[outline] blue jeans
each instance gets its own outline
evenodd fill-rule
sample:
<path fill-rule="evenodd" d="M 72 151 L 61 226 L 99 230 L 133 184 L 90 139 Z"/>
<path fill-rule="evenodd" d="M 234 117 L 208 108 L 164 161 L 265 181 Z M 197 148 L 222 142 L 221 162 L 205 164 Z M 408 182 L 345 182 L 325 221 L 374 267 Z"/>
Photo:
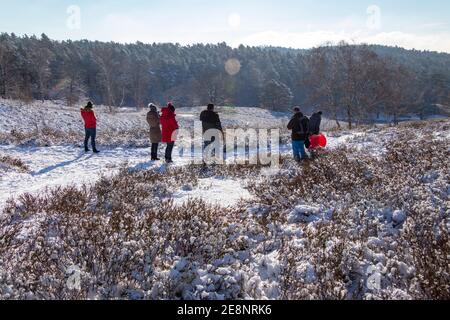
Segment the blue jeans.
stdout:
<path fill-rule="evenodd" d="M 292 143 L 294 158 L 295 160 L 299 160 L 305 158 L 306 158 L 305 142 L 303 141 L 292 141 Z"/>
<path fill-rule="evenodd" d="M 88 147 L 89 139 L 91 139 L 92 148 L 95 150 L 96 148 L 96 129 L 94 128 L 86 128 L 85 131 L 85 138 L 84 145 L 86 150 Z"/>

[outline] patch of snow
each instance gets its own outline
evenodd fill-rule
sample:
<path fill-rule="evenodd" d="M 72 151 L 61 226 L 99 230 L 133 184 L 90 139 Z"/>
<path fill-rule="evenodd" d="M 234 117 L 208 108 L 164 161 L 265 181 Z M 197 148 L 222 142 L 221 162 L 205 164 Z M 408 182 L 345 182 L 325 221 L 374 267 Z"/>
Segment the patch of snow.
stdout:
<path fill-rule="evenodd" d="M 117 172 L 121 166 L 126 162 L 131 166 L 138 166 L 141 168 L 150 168 L 157 165 L 150 161 L 150 150 L 146 149 L 127 149 L 119 148 L 108 150 L 103 150 L 99 155 L 87 154 L 81 149 L 65 146 L 56 146 L 45 148 L 22 148 L 7 146 L 0 146 L 0 154 L 4 154 L 21 159 L 30 169 L 30 173 L 25 173 L 14 171 L 7 171 L 0 174 L 0 208 L 8 198 L 26 193 L 37 193 L 46 188 L 52 187 L 72 185 L 80 185 L 84 183 L 95 183 L 102 175 L 108 176 Z"/>
<path fill-rule="evenodd" d="M 308 205 L 298 205 L 288 216 L 288 222 L 292 224 L 299 223 L 309 223 L 317 221 L 322 219 L 323 218 L 323 214 L 321 212 L 320 208 Z"/>
<path fill-rule="evenodd" d="M 406 213 L 400 210 L 395 210 L 392 217 L 393 222 L 397 225 L 401 225 L 402 224 L 406 221 L 407 217 Z"/>
<path fill-rule="evenodd" d="M 243 187 L 243 181 L 229 179 L 229 180 L 214 178 L 208 178 L 204 179 L 199 179 L 198 185 L 194 189 L 190 184 L 183 187 L 178 191 L 173 194 L 174 203 L 178 205 L 185 203 L 190 199 L 201 199 L 207 203 L 224 207 L 229 207 L 235 205 L 241 200 L 250 200 L 252 197 L 248 190 Z"/>

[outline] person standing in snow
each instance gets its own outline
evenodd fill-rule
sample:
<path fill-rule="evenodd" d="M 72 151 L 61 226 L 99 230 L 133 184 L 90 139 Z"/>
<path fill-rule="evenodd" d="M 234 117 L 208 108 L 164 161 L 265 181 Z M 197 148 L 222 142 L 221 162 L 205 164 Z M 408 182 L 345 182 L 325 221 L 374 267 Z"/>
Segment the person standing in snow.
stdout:
<path fill-rule="evenodd" d="M 305 148 L 305 142 L 308 137 L 309 133 L 309 120 L 304 116 L 299 107 L 294 107 L 294 114 L 288 125 L 288 129 L 292 131 L 292 143 L 294 158 L 298 163 L 302 160 L 308 159 Z"/>
<path fill-rule="evenodd" d="M 159 161 L 158 154 L 158 150 L 159 144 L 162 139 L 162 134 L 160 124 L 160 116 L 155 105 L 151 103 L 149 106 L 150 110 L 147 115 L 147 121 L 149 125 L 150 129 L 150 140 L 152 145 L 151 150 L 151 161 Z"/>
<path fill-rule="evenodd" d="M 322 115 L 323 115 L 322 111 L 320 111 L 318 112 L 313 114 L 310 119 L 309 130 L 310 128 L 310 134 L 313 135 L 318 135 L 321 133 L 321 129 Z"/>
<path fill-rule="evenodd" d="M 175 108 L 172 103 L 168 103 L 167 107 L 161 109 L 162 114 L 160 118 L 160 122 L 162 127 L 162 142 L 167 144 L 165 156 L 166 163 L 173 163 L 172 154 L 175 143 L 176 135 L 176 131 L 180 128 L 176 119 Z"/>
<path fill-rule="evenodd" d="M 207 110 L 204 110 L 200 115 L 200 121 L 202 122 L 203 134 L 204 135 L 209 130 L 218 130 L 223 133 L 223 130 L 219 115 L 214 110 L 215 107 L 214 104 L 210 104 L 207 106 Z M 204 146 L 205 148 L 209 145 L 215 141 L 216 137 L 211 137 L 213 138 L 209 141 L 204 141 Z"/>
<path fill-rule="evenodd" d="M 99 153 L 96 147 L 96 136 L 97 118 L 93 109 L 93 104 L 89 101 L 86 106 L 86 107 L 81 109 L 81 115 L 83 119 L 85 126 L 85 138 L 84 142 L 85 152 L 89 152 L 90 151 L 88 147 L 89 140 L 91 140 L 92 149 L 94 153 Z"/>

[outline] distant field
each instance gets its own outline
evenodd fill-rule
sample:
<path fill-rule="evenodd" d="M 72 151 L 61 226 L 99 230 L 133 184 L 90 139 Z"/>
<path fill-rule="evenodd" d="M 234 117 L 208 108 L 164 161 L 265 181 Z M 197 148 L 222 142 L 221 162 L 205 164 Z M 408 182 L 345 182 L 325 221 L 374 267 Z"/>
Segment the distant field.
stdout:
<path fill-rule="evenodd" d="M 79 112 L 80 107 L 74 107 L 70 108 L 57 102 L 35 102 L 25 105 L 17 101 L 5 100 L 0 100 L 0 143 L 12 144 L 46 146 L 44 145 L 78 144 L 83 140 L 84 128 Z M 146 121 L 147 110 L 138 111 L 132 108 L 121 108 L 113 113 L 109 112 L 109 108 L 105 106 L 97 106 L 96 110 L 98 118 L 98 138 L 100 144 L 111 146 L 148 146 L 148 125 Z M 271 112 L 265 109 L 252 107 L 247 108 L 217 107 L 217 111 L 221 117 L 224 128 L 265 128 L 269 129 L 280 128 L 286 137 L 288 134 L 286 126 L 291 116 L 290 113 Z M 177 117 L 181 128 L 193 128 L 194 121 L 199 121 L 200 114 L 206 107 L 177 108 Z M 326 130 L 334 128 L 336 123 L 324 119 L 322 127 Z"/>

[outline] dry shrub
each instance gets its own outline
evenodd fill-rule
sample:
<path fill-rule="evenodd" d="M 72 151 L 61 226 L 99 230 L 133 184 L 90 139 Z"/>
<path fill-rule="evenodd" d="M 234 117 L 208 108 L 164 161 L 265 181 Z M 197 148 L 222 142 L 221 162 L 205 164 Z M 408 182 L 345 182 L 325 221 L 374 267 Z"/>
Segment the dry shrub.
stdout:
<path fill-rule="evenodd" d="M 298 165 L 289 158 L 282 158 L 280 173 L 270 176 L 261 175 L 262 166 L 190 166 L 183 168 L 170 168 L 166 171 L 132 171 L 124 166 L 115 177 L 103 178 L 93 186 L 59 188 L 45 191 L 39 197 L 27 194 L 8 202 L 0 221 L 0 298 L 77 299 L 97 298 L 106 299 L 259 299 L 267 296 L 288 299 L 446 299 L 450 298 L 448 181 L 450 152 L 448 141 L 416 137 L 415 128 L 406 127 L 394 130 L 398 142 L 388 143 L 382 156 L 375 157 L 361 150 L 345 147 L 323 153 L 317 160 Z M 219 208 L 194 199 L 176 207 L 170 198 L 173 191 L 187 184 L 195 186 L 199 179 L 212 177 L 249 178 L 248 188 L 256 199 L 229 209 Z M 320 217 L 293 222 L 288 218 L 299 204 L 307 204 L 319 208 Z M 67 285 L 71 265 L 80 269 L 80 290 L 71 290 Z M 372 266 L 382 275 L 379 290 L 368 288 L 368 271 Z M 268 276 L 268 263 L 263 257 L 277 253 L 279 266 Z M 392 217 L 396 209 L 406 216 L 398 221 Z M 430 130 L 442 128 L 445 124 L 437 122 Z"/>
<path fill-rule="evenodd" d="M 450 270 L 448 260 L 450 253 L 448 237 L 449 216 L 448 187 L 450 150 L 448 141 L 417 139 L 408 139 L 412 132 L 401 132 L 401 139 L 387 146 L 387 152 L 380 160 L 355 149 L 342 148 L 326 153 L 316 161 L 307 163 L 297 169 L 292 169 L 288 162 L 284 162 L 285 173 L 264 180 L 259 184 L 250 187 L 261 203 L 269 208 L 269 215 L 273 212 L 283 212 L 287 214 L 300 199 L 305 203 L 333 208 L 333 214 L 330 220 L 314 224 L 314 228 L 306 227 L 305 234 L 306 242 L 299 253 L 290 257 L 283 265 L 292 266 L 285 272 L 289 285 L 283 288 L 285 298 L 343 299 L 378 298 L 396 299 L 393 288 L 401 289 L 411 297 L 419 299 L 449 299 Z M 369 292 L 364 285 L 368 278 L 360 262 L 368 253 L 392 256 L 384 267 L 393 271 L 382 281 L 382 289 L 376 293 Z M 295 277 L 298 267 L 305 263 L 303 256 L 313 263 L 317 281 L 312 285 L 305 285 L 302 277 Z M 395 210 L 402 210 L 407 216 L 407 222 L 397 225 L 384 216 Z M 370 244 L 370 238 L 380 238 L 391 244 L 373 250 Z M 414 267 L 414 272 L 405 276 L 401 269 L 404 264 Z M 289 243 L 287 252 L 300 250 Z M 437 183 L 430 187 L 429 183 L 437 179 Z M 326 247 L 332 243 L 332 250 Z"/>
<path fill-rule="evenodd" d="M 84 131 L 70 131 L 63 129 L 54 128 L 46 126 L 28 131 L 21 131 L 13 130 L 10 132 L 0 132 L 0 143 L 21 146 L 30 146 L 47 147 L 53 145 L 61 145 L 65 144 L 78 145 L 82 145 L 84 138 Z M 99 128 L 97 138 L 98 144 L 107 147 L 149 147 L 150 143 L 148 129 L 132 128 L 128 130 L 117 130 L 108 128 L 103 130 Z"/>
<path fill-rule="evenodd" d="M 208 205 L 202 201 L 192 200 L 180 206 L 176 206 L 167 198 L 169 187 L 178 187 L 185 183 L 196 184 L 195 177 L 186 169 L 174 169 L 169 173 L 159 173 L 154 171 L 132 172 L 124 167 L 117 176 L 103 179 L 93 186 L 59 188 L 48 190 L 41 196 L 26 194 L 8 203 L 1 222 L 0 243 L 0 295 L 5 298 L 70 299 L 84 299 L 98 297 L 102 299 L 148 297 L 171 299 L 181 298 L 187 284 L 169 275 L 176 257 L 182 257 L 196 264 L 208 264 L 228 253 L 242 247 L 239 236 L 235 236 L 239 229 L 237 213 Z M 81 290 L 70 290 L 67 285 L 71 265 L 82 269 Z M 241 289 L 235 289 L 236 295 Z M 11 293 L 8 288 L 15 288 Z"/>
<path fill-rule="evenodd" d="M 17 170 L 21 172 L 29 172 L 30 170 L 28 166 L 20 159 L 9 156 L 0 156 L 0 166 L 4 168 L 11 168 Z"/>

